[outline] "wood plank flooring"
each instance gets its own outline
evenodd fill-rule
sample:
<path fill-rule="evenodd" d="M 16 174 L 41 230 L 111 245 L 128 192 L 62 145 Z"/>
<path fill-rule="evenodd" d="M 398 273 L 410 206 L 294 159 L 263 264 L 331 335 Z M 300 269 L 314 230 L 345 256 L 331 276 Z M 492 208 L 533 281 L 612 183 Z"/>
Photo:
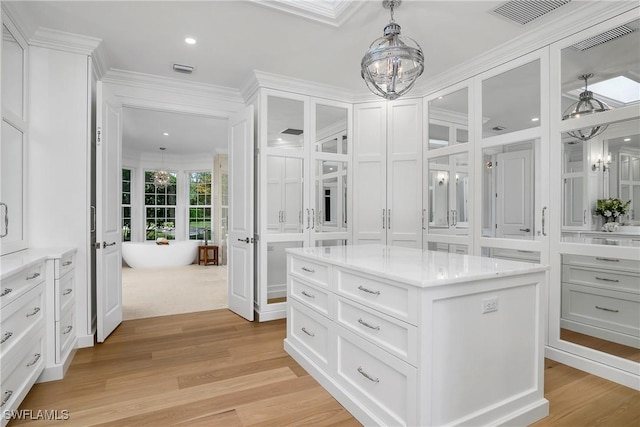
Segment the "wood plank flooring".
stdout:
<path fill-rule="evenodd" d="M 12 420 L 9 425 L 41 426 L 54 425 L 75 426 L 279 426 L 291 425 L 336 426 L 359 426 L 358 422 L 282 350 L 286 332 L 284 320 L 261 323 L 246 321 L 228 310 L 211 311 L 124 321 L 104 344 L 78 350 L 64 380 L 35 385 L 19 409 L 29 410 L 68 411 L 70 419 L 63 421 L 31 420 Z M 533 426 L 638 426 L 640 419 L 640 393 L 630 389 L 548 360 L 545 371 L 545 395 L 550 401 L 551 415 Z"/>

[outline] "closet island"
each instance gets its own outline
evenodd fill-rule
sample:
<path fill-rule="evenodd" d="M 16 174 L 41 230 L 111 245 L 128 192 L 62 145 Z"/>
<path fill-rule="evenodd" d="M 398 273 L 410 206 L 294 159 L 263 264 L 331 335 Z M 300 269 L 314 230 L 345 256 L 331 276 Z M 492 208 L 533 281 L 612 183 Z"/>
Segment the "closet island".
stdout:
<path fill-rule="evenodd" d="M 382 245 L 346 246 L 287 249 L 287 334 L 284 345 L 287 352 L 364 425 L 408 425 L 412 426 L 459 425 L 528 425 L 548 415 L 548 402 L 544 397 L 545 299 L 548 267 L 538 264 Z"/>

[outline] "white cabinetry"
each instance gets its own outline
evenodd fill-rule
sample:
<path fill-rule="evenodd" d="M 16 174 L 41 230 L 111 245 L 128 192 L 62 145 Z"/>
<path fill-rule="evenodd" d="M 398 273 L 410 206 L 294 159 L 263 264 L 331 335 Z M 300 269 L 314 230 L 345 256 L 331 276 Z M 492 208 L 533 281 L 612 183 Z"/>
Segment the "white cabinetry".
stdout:
<path fill-rule="evenodd" d="M 640 266 L 637 261 L 626 260 L 608 257 L 595 257 L 576 255 L 564 255 L 562 271 L 562 315 L 560 323 L 562 328 L 640 349 Z"/>
<path fill-rule="evenodd" d="M 2 99 L 2 118 L 0 146 L 0 245 L 1 255 L 13 252 L 26 248 L 27 244 L 26 225 L 26 171 L 27 135 L 28 125 L 26 112 L 27 64 L 27 43 L 19 37 L 19 33 L 8 19 L 3 14 L 2 31 L 1 85 Z"/>
<path fill-rule="evenodd" d="M 380 245 L 363 245 L 323 248 L 288 249 L 288 313 L 286 351 L 361 422 L 366 425 L 524 425 L 548 415 L 548 403 L 543 396 L 544 311 L 542 297 L 545 293 L 545 267 L 509 261 Z"/>
<path fill-rule="evenodd" d="M 46 269 L 44 259 L 8 255 L 2 258 L 2 273 L 0 297 L 0 384 L 1 410 L 3 414 L 7 411 L 17 410 L 20 404 L 44 368 L 46 347 L 45 306 Z M 1 416 L 0 421 L 2 427 L 8 423 L 8 418 Z"/>
<path fill-rule="evenodd" d="M 422 243 L 422 100 L 409 99 L 390 102 L 379 102 L 354 105 L 354 240 L 355 244 L 370 243 L 379 243 L 420 248 Z"/>

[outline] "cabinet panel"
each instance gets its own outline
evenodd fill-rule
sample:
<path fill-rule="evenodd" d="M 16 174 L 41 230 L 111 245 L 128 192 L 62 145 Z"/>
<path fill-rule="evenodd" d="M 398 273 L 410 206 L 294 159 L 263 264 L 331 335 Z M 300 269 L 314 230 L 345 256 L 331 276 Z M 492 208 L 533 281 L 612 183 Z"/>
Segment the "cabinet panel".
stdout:
<path fill-rule="evenodd" d="M 2 254 L 22 249 L 25 241 L 24 216 L 24 190 L 25 183 L 24 179 L 25 157 L 25 137 L 22 131 L 3 119 L 2 123 L 0 153 L 2 178 L 0 187 L 0 242 L 2 242 Z"/>

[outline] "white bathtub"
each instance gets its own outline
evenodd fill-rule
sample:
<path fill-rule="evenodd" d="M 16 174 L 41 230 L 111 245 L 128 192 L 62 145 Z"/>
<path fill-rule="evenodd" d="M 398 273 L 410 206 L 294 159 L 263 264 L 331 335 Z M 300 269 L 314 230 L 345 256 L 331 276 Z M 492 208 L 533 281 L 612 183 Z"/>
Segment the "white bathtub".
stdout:
<path fill-rule="evenodd" d="M 132 268 L 164 267 L 186 265 L 192 264 L 196 260 L 197 256 L 198 246 L 203 244 L 201 240 L 189 240 L 185 241 L 169 241 L 169 245 L 157 245 L 155 241 L 147 242 L 122 242 L 122 256 L 124 261 Z"/>

